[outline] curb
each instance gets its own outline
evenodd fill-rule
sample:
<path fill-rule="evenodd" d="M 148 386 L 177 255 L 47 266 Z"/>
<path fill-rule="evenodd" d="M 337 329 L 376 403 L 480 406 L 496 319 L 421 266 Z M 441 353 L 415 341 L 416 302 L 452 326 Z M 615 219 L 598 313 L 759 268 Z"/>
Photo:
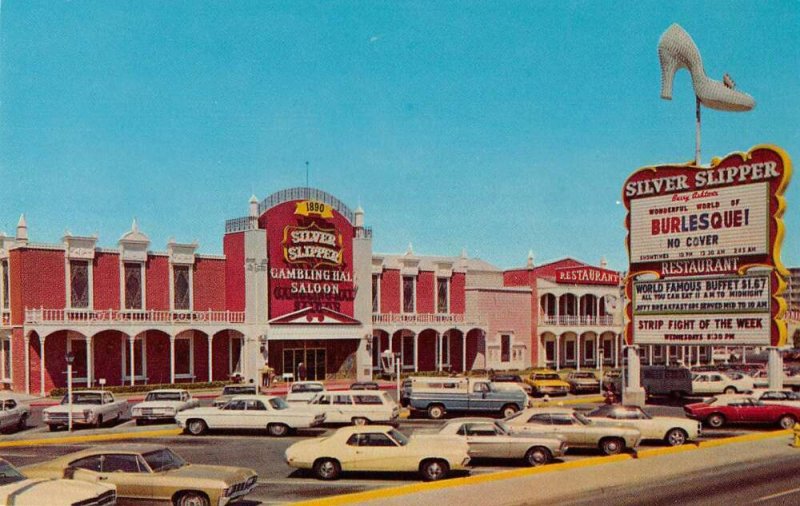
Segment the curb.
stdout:
<path fill-rule="evenodd" d="M 763 433 L 743 435 L 711 441 L 706 441 L 695 444 L 689 444 L 676 447 L 658 448 L 639 451 L 629 454 L 600 457 L 593 457 L 581 460 L 502 472 L 444 480 L 431 483 L 418 483 L 389 488 L 380 489 L 329 497 L 324 500 L 325 505 L 342 505 L 371 500 L 408 495 L 414 493 L 431 491 L 523 477 L 552 472 L 556 472 L 628 460 L 652 458 L 670 454 L 692 451 L 731 444 L 743 443 L 792 435 L 792 430 L 780 430 Z M 311 506 L 319 504 L 319 500 L 311 500 L 291 503 L 300 506 Z"/>
<path fill-rule="evenodd" d="M 122 433 L 59 437 L 9 441 L 0 442 L 0 448 L 7 447 L 33 446 L 55 444 L 84 443 L 84 442 L 105 441 L 174 436 L 182 433 L 182 429 L 164 429 L 162 430 Z"/>

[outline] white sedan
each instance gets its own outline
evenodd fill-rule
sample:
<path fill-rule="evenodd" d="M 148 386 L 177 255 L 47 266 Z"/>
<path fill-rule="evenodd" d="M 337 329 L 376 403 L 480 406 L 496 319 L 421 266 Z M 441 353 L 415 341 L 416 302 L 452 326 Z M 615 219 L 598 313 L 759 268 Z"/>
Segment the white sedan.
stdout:
<path fill-rule="evenodd" d="M 186 390 L 178 389 L 158 389 L 148 393 L 144 401 L 133 406 L 132 411 L 132 416 L 135 420 L 137 425 L 141 425 L 147 421 L 162 420 L 170 420 L 174 419 L 178 412 L 188 409 L 194 408 L 199 406 L 199 400 L 192 397 L 190 393 Z"/>
<path fill-rule="evenodd" d="M 286 401 L 290 403 L 308 403 L 318 394 L 325 391 L 325 387 L 323 383 L 314 381 L 298 381 L 290 385 L 286 397 Z"/>
<path fill-rule="evenodd" d="M 312 470 L 318 479 L 329 480 L 338 478 L 342 471 L 417 472 L 428 482 L 447 477 L 452 470 L 463 470 L 470 459 L 467 443 L 456 436 L 418 435 L 408 437 L 393 427 L 376 425 L 372 426 L 352 426 L 339 429 L 330 436 L 303 440 L 292 445 L 285 451 L 285 459 L 288 465 L 295 468 Z"/>
<path fill-rule="evenodd" d="M 315 427 L 325 422 L 325 415 L 313 410 L 307 406 L 290 406 L 283 398 L 272 396 L 254 395 L 236 396 L 221 408 L 209 407 L 194 408 L 178 413 L 175 418 L 177 423 L 187 432 L 193 435 L 200 435 L 211 429 L 235 430 L 240 429 L 266 429 L 271 436 L 281 437 L 296 429 Z"/>
<path fill-rule="evenodd" d="M 692 390 L 693 394 L 730 394 L 751 392 L 754 387 L 754 381 L 752 377 L 739 373 L 734 372 L 729 374 L 721 372 L 699 372 L 692 375 Z"/>
<path fill-rule="evenodd" d="M 399 416 L 399 407 L 386 392 L 359 390 L 329 392 L 325 391 L 317 394 L 309 404 L 313 409 L 326 415 L 326 423 L 342 423 L 360 425 L 371 423 L 390 423 L 396 421 Z"/>
<path fill-rule="evenodd" d="M 24 405 L 18 400 L 12 397 L 6 397 L 0 397 L 0 431 L 23 430 L 27 427 L 27 421 L 30 415 L 30 411 L 28 407 Z"/>
<path fill-rule="evenodd" d="M 780 390 L 771 390 L 767 388 L 760 389 L 756 388 L 751 394 L 745 397 L 751 397 L 765 404 L 776 404 L 800 407 L 800 392 L 796 392 L 788 389 Z"/>
<path fill-rule="evenodd" d="M 656 440 L 663 441 L 671 446 L 678 446 L 683 444 L 688 440 L 694 440 L 698 438 L 701 432 L 701 424 L 695 420 L 680 417 L 652 416 L 637 406 L 609 405 L 603 405 L 588 413 L 587 417 L 608 422 L 615 422 L 620 425 L 636 428 L 640 431 L 643 440 Z"/>

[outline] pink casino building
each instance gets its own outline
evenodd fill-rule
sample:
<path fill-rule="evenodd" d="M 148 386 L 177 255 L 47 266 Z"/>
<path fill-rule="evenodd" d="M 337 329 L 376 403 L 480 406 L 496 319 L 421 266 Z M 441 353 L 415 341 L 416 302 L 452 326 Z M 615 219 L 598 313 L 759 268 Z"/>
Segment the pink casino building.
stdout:
<path fill-rule="evenodd" d="M 411 246 L 402 254 L 381 254 L 372 251 L 372 230 L 365 226 L 364 210 L 352 209 L 331 194 L 310 187 L 281 190 L 260 201 L 252 197 L 244 217 L 227 220 L 222 238 L 223 255 L 202 254 L 198 244 L 170 242 L 159 251 L 135 222 L 111 247 L 99 245 L 99 237 L 65 235 L 57 245 L 31 241 L 26 221 L 21 218 L 14 236 L 0 235 L 0 383 L 5 389 L 41 394 L 66 384 L 66 353 L 74 355 L 73 380 L 78 386 L 138 384 L 156 384 L 228 380 L 235 376 L 254 381 L 266 362 L 280 374 L 296 376 L 302 362 L 308 379 L 339 377 L 365 379 L 380 371 L 382 354 L 391 350 L 406 372 L 524 369 L 532 366 L 581 367 L 618 364 L 620 327 L 610 295 L 619 295 L 617 273 L 568 259 L 544 265 L 503 270 L 475 257 L 417 255 Z"/>

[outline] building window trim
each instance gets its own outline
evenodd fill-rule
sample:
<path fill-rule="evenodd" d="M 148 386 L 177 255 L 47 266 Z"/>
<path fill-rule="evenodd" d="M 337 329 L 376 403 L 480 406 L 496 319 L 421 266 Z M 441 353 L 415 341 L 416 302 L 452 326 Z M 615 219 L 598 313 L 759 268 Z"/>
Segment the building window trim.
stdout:
<path fill-rule="evenodd" d="M 584 355 L 583 360 L 586 361 L 593 361 L 595 358 L 595 342 L 593 337 L 588 337 L 584 339 L 583 354 Z"/>
<path fill-rule="evenodd" d="M 191 379 L 195 378 L 195 364 L 194 341 L 194 336 L 183 336 L 175 338 L 175 370 L 176 368 L 175 377 L 177 379 Z M 177 349 L 177 345 L 179 341 L 189 341 L 189 358 L 188 356 L 189 369 L 188 373 L 177 373 L 179 359 Z"/>
<path fill-rule="evenodd" d="M 500 334 L 500 362 L 507 363 L 512 361 L 512 356 L 513 338 L 512 334 L 508 333 Z"/>
<path fill-rule="evenodd" d="M 417 279 L 416 276 L 401 276 L 401 312 L 405 314 L 415 314 L 417 307 L 417 297 L 416 283 Z M 407 311 L 406 300 L 406 280 L 410 280 L 411 294 L 410 301 L 411 305 L 411 309 Z"/>
<path fill-rule="evenodd" d="M 372 305 L 373 313 L 381 313 L 381 274 L 372 274 L 372 284 L 373 288 L 372 299 Z"/>
<path fill-rule="evenodd" d="M 5 258 L 0 259 L 0 312 L 9 312 L 11 307 L 10 286 L 10 262 Z"/>
<path fill-rule="evenodd" d="M 147 301 L 146 292 L 147 294 L 146 272 L 145 263 L 137 261 L 123 261 L 121 258 L 120 263 L 120 307 L 122 312 L 133 313 L 144 312 L 147 307 Z M 126 264 L 138 264 L 140 270 L 140 274 L 141 308 L 128 308 L 126 302 L 126 275 L 125 268 Z"/>
<path fill-rule="evenodd" d="M 11 335 L 0 336 L 0 383 L 13 383 L 13 348 L 11 344 Z"/>
<path fill-rule="evenodd" d="M 77 259 L 71 259 L 65 256 L 65 269 L 66 307 L 68 310 L 83 311 L 90 311 L 94 309 L 93 300 L 93 260 Z M 72 262 L 81 262 L 87 264 L 87 307 L 74 307 L 72 299 Z"/>
<path fill-rule="evenodd" d="M 171 264 L 169 271 L 170 297 L 170 310 L 173 312 L 188 313 L 192 311 L 194 306 L 193 287 L 193 265 L 183 264 Z M 174 273 L 176 267 L 183 267 L 187 268 L 188 274 L 188 308 L 184 309 L 179 309 L 175 307 L 175 278 Z"/>
<path fill-rule="evenodd" d="M 436 278 L 436 312 L 440 314 L 450 314 L 450 284 L 451 278 L 441 276 Z M 442 302 L 440 294 L 440 282 L 444 282 L 445 291 L 445 295 L 443 300 L 444 304 L 444 309 L 443 311 L 439 303 Z"/>

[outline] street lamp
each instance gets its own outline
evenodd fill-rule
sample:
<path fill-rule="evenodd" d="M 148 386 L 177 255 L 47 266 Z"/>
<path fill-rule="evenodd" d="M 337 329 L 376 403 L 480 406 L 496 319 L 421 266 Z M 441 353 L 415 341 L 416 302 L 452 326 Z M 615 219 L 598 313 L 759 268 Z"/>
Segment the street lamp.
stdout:
<path fill-rule="evenodd" d="M 74 361 L 75 357 L 74 352 L 70 351 L 66 353 L 65 357 L 67 364 L 68 395 L 68 431 L 72 433 L 73 425 L 73 409 L 72 376 L 72 368 Z"/>

